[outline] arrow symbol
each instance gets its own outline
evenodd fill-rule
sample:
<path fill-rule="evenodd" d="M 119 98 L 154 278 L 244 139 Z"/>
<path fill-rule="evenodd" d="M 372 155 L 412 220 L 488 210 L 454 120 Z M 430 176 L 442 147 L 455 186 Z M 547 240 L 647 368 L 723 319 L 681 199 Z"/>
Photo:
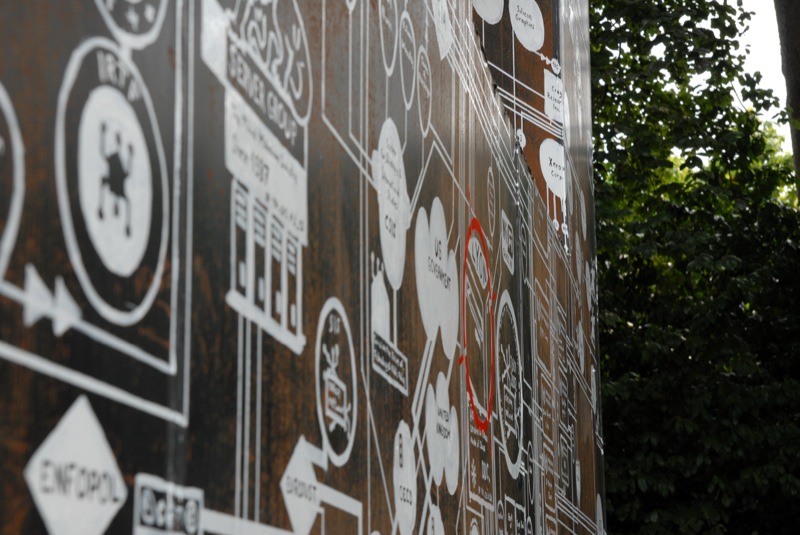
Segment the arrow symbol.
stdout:
<path fill-rule="evenodd" d="M 35 267 L 31 264 L 25 264 L 25 283 L 23 305 L 23 319 L 25 327 L 30 327 L 44 317 L 52 317 L 53 332 L 58 338 L 81 321 L 81 310 L 70 293 L 62 277 L 57 276 L 55 286 L 55 294 L 53 294 L 44 282 Z"/>
<path fill-rule="evenodd" d="M 61 336 L 79 322 L 81 318 L 81 310 L 70 293 L 62 277 L 58 276 L 56 280 L 53 316 L 53 331 L 56 336 Z"/>
<path fill-rule="evenodd" d="M 23 314 L 23 319 L 25 327 L 30 327 L 51 311 L 53 303 L 53 298 L 49 289 L 43 281 L 34 266 L 30 264 L 26 264 L 25 269 L 25 294 Z"/>
<path fill-rule="evenodd" d="M 295 535 L 308 535 L 315 522 L 320 504 L 325 503 L 352 515 L 357 518 L 359 535 L 363 532 L 363 508 L 362 503 L 324 484 L 318 482 L 314 470 L 315 465 L 327 471 L 328 458 L 326 452 L 308 442 L 301 435 L 290 459 L 280 483 L 285 503 Z"/>
<path fill-rule="evenodd" d="M 79 332 L 107 347 L 128 355 L 135 359 L 145 363 L 164 373 L 174 374 L 176 369 L 172 363 L 154 356 L 133 344 L 83 320 L 81 308 L 71 294 L 62 276 L 57 276 L 55 282 L 55 291 L 51 292 L 34 266 L 26 263 L 25 272 L 24 289 L 0 278 L 0 294 L 21 304 L 23 308 L 23 320 L 25 327 L 30 327 L 43 318 L 52 318 L 52 328 L 55 336 L 60 337 L 70 330 Z M 320 455 L 310 451 L 311 459 L 319 459 Z"/>
<path fill-rule="evenodd" d="M 301 436 L 290 459 L 280 483 L 286 507 L 294 533 L 300 535 L 308 535 L 315 521 L 320 499 L 317 479 L 312 464 L 321 459 L 312 459 L 312 449 L 303 436 Z"/>

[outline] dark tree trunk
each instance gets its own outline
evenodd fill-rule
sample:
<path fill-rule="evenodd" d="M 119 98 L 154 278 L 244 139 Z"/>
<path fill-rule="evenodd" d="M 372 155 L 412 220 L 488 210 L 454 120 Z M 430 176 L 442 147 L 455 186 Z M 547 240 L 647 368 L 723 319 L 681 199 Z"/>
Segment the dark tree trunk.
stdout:
<path fill-rule="evenodd" d="M 786 80 L 787 88 L 787 105 L 789 109 L 790 115 L 794 122 L 791 128 L 791 132 L 793 152 L 793 158 L 796 175 L 800 176 L 800 132 L 798 128 L 800 121 L 800 0 L 774 0 L 781 46 L 782 70 Z"/>

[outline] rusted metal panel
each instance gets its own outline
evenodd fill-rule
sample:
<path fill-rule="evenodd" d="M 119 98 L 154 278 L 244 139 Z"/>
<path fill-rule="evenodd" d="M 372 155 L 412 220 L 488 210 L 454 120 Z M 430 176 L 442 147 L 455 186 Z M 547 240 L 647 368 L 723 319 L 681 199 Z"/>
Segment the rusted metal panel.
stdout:
<path fill-rule="evenodd" d="M 319 533 L 603 533 L 602 447 L 596 366 L 596 302 L 588 97 L 586 4 L 582 1 L 320 0 L 73 0 L 55 3 L 21 2 L 4 6 L 0 18 L 0 188 L 0 525 L 3 533 L 205 533 L 226 534 Z"/>

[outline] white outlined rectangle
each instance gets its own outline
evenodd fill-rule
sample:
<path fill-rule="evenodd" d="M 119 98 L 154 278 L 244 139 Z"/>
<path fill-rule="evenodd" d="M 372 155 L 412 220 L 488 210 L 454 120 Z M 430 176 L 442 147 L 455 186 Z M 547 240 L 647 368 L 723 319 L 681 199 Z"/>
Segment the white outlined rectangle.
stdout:
<path fill-rule="evenodd" d="M 178 408 L 170 404 L 169 399 L 155 400 L 136 392 L 136 388 L 119 385 L 96 377 L 87 372 L 56 362 L 42 355 L 26 350 L 6 341 L 0 341 L 0 358 L 7 361 L 159 418 L 186 427 L 189 419 L 189 386 L 191 283 L 192 216 L 193 118 L 193 74 L 194 2 L 187 2 L 189 23 L 184 25 L 185 0 L 175 2 L 175 93 L 174 157 L 171 186 L 172 213 L 170 222 L 170 270 L 171 268 L 168 360 L 161 359 L 85 320 L 70 319 L 67 327 L 85 336 L 97 345 L 97 354 L 102 355 L 111 350 L 127 356 L 164 375 L 173 393 L 176 387 L 181 394 Z M 23 290 L 6 281 L 2 281 L 2 295 L 27 307 L 31 297 Z M 54 334 L 61 336 L 56 322 L 62 321 L 56 310 L 53 314 Z M 63 282 L 59 276 L 56 281 L 56 294 Z M 184 137 L 184 124 L 188 133 Z"/>

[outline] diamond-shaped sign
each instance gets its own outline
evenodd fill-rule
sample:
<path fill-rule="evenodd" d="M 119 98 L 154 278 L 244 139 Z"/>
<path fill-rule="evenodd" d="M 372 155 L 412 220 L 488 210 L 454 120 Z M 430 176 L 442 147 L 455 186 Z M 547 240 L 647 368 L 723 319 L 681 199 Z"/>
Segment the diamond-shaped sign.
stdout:
<path fill-rule="evenodd" d="M 301 437 L 296 446 L 282 478 L 281 485 L 285 503 L 290 519 L 294 533 L 298 535 L 308 535 L 315 521 L 318 508 L 320 501 L 317 480 L 307 448 L 305 440 Z"/>
<path fill-rule="evenodd" d="M 25 468 L 24 476 L 39 511 L 50 535 L 102 535 L 127 499 L 127 488 L 102 428 L 86 396 L 80 396 L 33 455 Z"/>

